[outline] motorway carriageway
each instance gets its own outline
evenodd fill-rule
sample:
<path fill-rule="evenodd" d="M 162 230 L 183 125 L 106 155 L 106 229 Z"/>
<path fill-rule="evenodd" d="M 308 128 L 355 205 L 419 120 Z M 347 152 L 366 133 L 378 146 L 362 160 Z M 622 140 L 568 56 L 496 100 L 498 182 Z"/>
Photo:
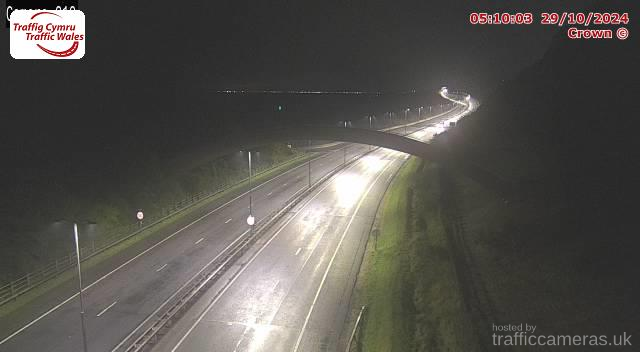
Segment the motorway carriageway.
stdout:
<path fill-rule="evenodd" d="M 319 281 L 337 282 L 323 272 L 331 259 L 335 257 L 332 275 L 345 256 L 334 255 L 340 238 L 344 238 L 341 248 L 356 246 L 351 239 L 362 237 L 372 218 L 371 212 L 382 195 L 384 183 L 388 182 L 404 157 L 402 153 L 379 149 L 355 163 L 318 188 L 306 204 L 304 200 L 289 216 L 302 211 L 284 227 L 274 239 L 223 294 L 180 345 L 181 352 L 191 343 L 198 343 L 203 321 L 219 320 L 229 327 L 206 335 L 216 340 L 225 335 L 223 351 L 233 351 L 259 340 L 257 336 L 267 331 L 254 328 L 255 324 L 274 326 L 282 319 L 281 335 L 268 333 L 270 340 L 288 344 L 296 343 L 296 333 L 304 324 L 310 332 L 301 335 L 300 346 L 304 346 L 321 334 L 333 346 L 342 327 L 336 323 L 332 325 L 334 332 L 329 334 L 315 332 L 317 309 L 307 318 L 305 312 L 317 291 Z M 83 272 L 86 328 L 89 351 L 111 351 L 130 334 L 139 332 L 141 324 L 180 288 L 247 230 L 248 196 L 246 191 L 212 203 L 164 229 L 165 233 L 140 242 Z M 28 304 L 30 312 L 18 311 L 3 317 L 0 323 L 0 351 L 56 351 L 65 352 L 82 350 L 76 280 L 70 280 Z M 308 170 L 305 164 L 283 173 L 255 187 L 253 191 L 254 214 L 258 220 L 282 208 L 292 195 L 308 186 Z M 343 150 L 339 149 L 320 154 L 312 162 L 312 181 L 316 181 L 343 163 Z M 458 114 L 462 108 L 457 106 L 452 112 L 429 121 L 413 125 L 409 131 L 418 131 L 410 137 L 428 140 L 440 127 L 424 128 Z M 332 307 L 343 313 L 347 311 L 345 295 L 329 294 L 324 292 L 316 301 L 323 306 Z M 348 144 L 348 160 L 368 152 L 369 146 Z M 344 282 L 355 279 L 356 267 L 342 276 Z M 162 342 L 172 342 L 172 336 L 181 330 L 177 326 Z M 333 300 L 337 305 L 327 304 L 324 300 Z M 324 324 L 330 321 L 329 317 L 320 319 Z M 270 238 L 274 233 L 266 233 L 263 238 Z M 275 270 L 260 273 L 268 268 Z M 190 321 L 185 317 L 181 323 Z"/>

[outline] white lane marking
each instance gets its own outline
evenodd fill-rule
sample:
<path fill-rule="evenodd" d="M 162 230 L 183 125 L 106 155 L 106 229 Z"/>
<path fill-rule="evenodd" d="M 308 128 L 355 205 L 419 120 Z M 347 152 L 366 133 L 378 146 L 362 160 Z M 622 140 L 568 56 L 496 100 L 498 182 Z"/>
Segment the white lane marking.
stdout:
<path fill-rule="evenodd" d="M 168 298 L 153 312 L 142 322 L 125 337 L 118 345 L 113 348 L 111 352 L 114 352 L 120 349 L 125 342 L 127 341 L 143 326 L 152 318 L 156 316 L 161 309 L 169 302 L 198 276 L 210 265 L 217 260 L 230 248 L 234 245 L 247 234 L 251 230 L 247 229 L 239 236 L 226 247 L 214 258 L 200 269 L 200 270 L 188 280 L 177 290 Z"/>
<path fill-rule="evenodd" d="M 251 324 L 247 324 L 242 334 L 233 351 L 233 352 L 237 352 L 239 347 L 245 338 L 248 331 L 250 330 Z M 257 318 L 255 320 L 257 323 Z"/>
<path fill-rule="evenodd" d="M 118 303 L 118 301 L 113 302 L 112 304 L 105 308 L 100 312 L 96 315 L 96 317 L 100 317 L 102 315 L 107 311 Z"/>
<path fill-rule="evenodd" d="M 270 191 L 267 195 L 267 196 L 271 196 L 273 194 L 273 190 L 271 193 Z"/>
<path fill-rule="evenodd" d="M 322 239 L 326 233 L 322 233 L 315 241 L 309 255 L 307 257 L 304 261 L 302 266 L 297 273 L 291 282 L 297 282 L 298 278 L 304 271 L 310 259 L 312 258 Z M 274 319 L 282 304 L 287 297 L 290 293 L 294 286 L 289 286 L 289 287 L 284 294 L 277 305 L 274 307 L 277 307 L 269 320 L 265 325 L 271 325 Z M 277 286 L 280 281 L 278 281 L 274 287 L 274 291 Z M 296 254 L 302 249 L 303 248 L 299 247 Z M 355 164 L 353 167 L 355 168 Z"/>
<path fill-rule="evenodd" d="M 206 315 L 217 302 L 224 294 L 235 282 L 257 257 L 261 254 L 263 250 L 267 248 L 271 242 L 276 239 L 286 226 L 298 216 L 306 206 L 312 202 L 316 198 L 337 179 L 333 177 L 328 181 L 327 181 L 323 187 L 301 206 L 299 211 L 298 211 L 284 223 L 272 237 L 254 254 L 227 284 L 215 297 L 200 314 L 196 320 L 177 343 L 171 351 L 172 352 L 177 351 L 187 338 Z M 356 166 L 353 163 L 349 168 Z"/>
<path fill-rule="evenodd" d="M 392 163 L 388 163 L 385 167 L 376 177 L 361 197 L 357 205 L 355 210 L 348 223 L 332 256 L 322 278 L 320 285 L 317 290 L 315 296 L 307 314 L 293 350 L 295 352 L 297 352 L 303 336 L 318 298 L 323 287 L 329 272 L 340 248 L 358 212 L 369 192 Z"/>
<path fill-rule="evenodd" d="M 203 241 L 204 239 L 205 238 L 201 238 L 194 243 L 196 245 Z"/>
<path fill-rule="evenodd" d="M 449 110 L 425 119 L 408 124 L 405 126 L 410 126 L 418 124 L 424 122 L 429 121 L 436 118 L 447 114 L 452 112 L 456 109 L 455 108 Z M 390 128 L 381 129 L 380 131 L 385 132 L 400 129 L 404 127 L 404 125 L 397 125 L 399 126 L 388 127 Z"/>
<path fill-rule="evenodd" d="M 302 248 L 298 248 L 296 252 L 295 253 L 296 256 L 299 254 Z"/>
<path fill-rule="evenodd" d="M 282 185 L 286 187 L 288 183 L 285 183 Z"/>
<path fill-rule="evenodd" d="M 268 180 L 241 194 L 221 205 L 168 236 L 154 245 L 117 267 L 111 271 L 85 287 L 82 291 L 83 292 L 87 291 L 100 282 L 109 277 L 129 264 L 147 253 L 203 219 L 250 193 L 250 192 L 259 188 L 299 168 L 306 166 L 306 162 L 286 171 Z M 0 346 L 5 343 L 61 307 L 77 297 L 79 293 L 75 293 L 70 297 L 50 309 L 5 338 L 0 342 Z M 328 153 L 316 158 L 318 159 L 325 158 L 333 153 Z"/>
<path fill-rule="evenodd" d="M 156 268 L 156 272 L 159 272 L 165 268 L 168 264 L 165 264 L 163 265 L 157 269 Z"/>
<path fill-rule="evenodd" d="M 226 224 L 232 221 L 232 218 L 229 218 L 229 219 L 225 221 L 225 225 Z"/>

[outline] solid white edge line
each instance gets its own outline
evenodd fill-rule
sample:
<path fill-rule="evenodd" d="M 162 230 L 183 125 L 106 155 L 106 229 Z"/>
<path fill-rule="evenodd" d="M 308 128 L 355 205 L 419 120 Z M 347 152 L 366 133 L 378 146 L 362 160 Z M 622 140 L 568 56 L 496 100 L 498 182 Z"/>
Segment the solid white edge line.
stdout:
<path fill-rule="evenodd" d="M 298 248 L 296 252 L 295 253 L 296 256 L 299 254 L 302 248 Z"/>
<path fill-rule="evenodd" d="M 229 218 L 229 219 L 225 221 L 225 225 L 226 224 L 232 221 L 232 218 Z"/>
<path fill-rule="evenodd" d="M 330 185 L 336 180 L 335 175 L 327 181 L 325 185 L 300 207 L 299 211 L 295 212 L 293 216 L 287 220 L 265 244 L 255 253 L 252 256 L 242 267 L 221 291 L 217 293 L 214 299 L 208 304 L 204 310 L 171 350 L 171 352 L 176 352 L 182 344 L 209 311 L 241 275 L 259 255 L 264 249 L 266 249 L 271 242 L 278 237 L 278 236 L 288 224 L 300 214 L 301 214 L 303 209 L 317 197 Z M 347 168 L 352 168 L 355 164 L 353 164 Z"/>
<path fill-rule="evenodd" d="M 394 162 L 390 162 L 376 177 L 361 197 L 354 212 L 349 221 L 332 256 L 323 276 L 312 303 L 307 314 L 293 350 L 295 352 L 297 352 L 309 320 L 321 291 L 323 287 L 329 272 L 346 235 L 358 213 L 359 210 L 370 191 L 384 173 Z"/>
<path fill-rule="evenodd" d="M 167 267 L 168 264 L 166 263 L 163 265 L 157 269 L 156 268 L 156 272 L 160 272 L 162 270 L 166 267 Z"/>
<path fill-rule="evenodd" d="M 109 310 L 111 308 L 117 304 L 119 302 L 117 301 L 113 302 L 112 304 L 105 308 L 100 312 L 95 316 L 98 317 L 99 317 Z"/>
<path fill-rule="evenodd" d="M 271 241 L 282 231 L 287 224 L 301 212 L 297 211 L 294 215 L 288 222 L 284 224 L 268 242 L 264 244 L 262 248 L 250 259 L 237 274 L 237 275 L 218 295 L 198 318 L 198 319 L 185 334 L 178 343 L 171 351 L 172 352 L 176 351 L 195 327 L 203 318 L 210 309 L 239 276 L 249 265 L 257 255 L 261 253 L 262 249 L 266 248 Z M 182 289 L 182 288 L 177 291 L 153 313 L 114 348 L 111 352 L 116 352 L 117 349 L 139 329 L 139 327 L 146 323 L 149 318 L 153 316 L 171 299 Z M 313 198 L 312 198 L 299 209 L 301 210 L 316 197 L 334 181 L 336 177 L 332 177 L 331 179 L 326 181 L 326 185 L 315 194 Z M 319 158 L 324 158 L 337 152 L 330 152 Z M 236 241 L 249 231 L 247 229 Z M 184 284 L 186 286 L 191 280 Z M 386 166 L 389 167 L 391 163 Z M 352 164 L 349 168 L 354 166 Z M 227 250 L 225 249 L 222 253 L 223 253 Z M 383 171 L 379 174 L 382 175 Z M 205 266 L 201 271 L 204 270 Z"/>
<path fill-rule="evenodd" d="M 168 298 L 153 312 L 142 322 L 134 329 L 121 341 L 111 350 L 114 352 L 118 349 L 130 338 L 140 329 L 140 327 L 147 323 L 151 318 L 156 316 L 159 311 L 181 291 L 206 269 L 207 267 L 215 261 L 231 247 L 248 233 L 251 229 L 247 229 L 231 243 L 225 248 L 214 258 L 210 261 L 204 266 L 194 275 L 188 280 L 177 290 Z"/>
<path fill-rule="evenodd" d="M 110 272 L 101 277 L 83 289 L 82 292 L 86 291 L 132 262 L 179 233 L 185 229 L 200 221 L 215 212 L 233 202 L 243 197 L 253 191 L 297 169 L 307 165 L 308 164 L 304 163 L 286 171 L 268 180 L 238 196 L 221 205 L 215 209 L 192 222 L 167 237 L 141 253 L 122 264 Z M 6 337 L 0 341 L 0 346 L 11 339 L 61 307 L 78 296 L 78 292 L 50 309 L 38 317 Z M 316 160 L 322 159 L 338 152 L 336 150 L 325 154 L 317 158 Z"/>
<path fill-rule="evenodd" d="M 333 176 L 319 191 L 300 208 L 300 211 L 294 213 L 294 215 L 283 224 L 278 230 L 245 264 L 236 274 L 232 280 L 221 290 L 198 317 L 196 320 L 173 348 L 170 352 L 176 352 L 182 344 L 209 311 L 257 257 L 281 232 L 290 222 L 300 214 L 305 207 L 325 190 L 335 179 Z M 384 173 L 385 170 L 394 163 L 390 161 L 374 180 L 360 200 L 359 204 L 342 236 L 337 248 L 331 260 L 329 265 L 331 265 L 343 240 L 345 235 L 360 207 L 362 202 L 370 190 Z M 312 311 L 328 272 L 327 270 L 324 276 L 320 287 L 316 294 L 313 304 L 306 319 L 295 348 L 296 352 Z"/>
<path fill-rule="evenodd" d="M 253 191 L 289 173 L 306 165 L 306 163 L 304 163 L 286 171 L 264 182 L 226 202 L 199 218 L 188 224 L 142 252 L 101 277 L 89 285 L 82 289 L 82 293 L 90 289 L 97 284 L 115 273 L 135 260 L 139 258 L 171 238 L 205 218 L 248 194 Z M 5 343 L 64 305 L 77 297 L 79 293 L 75 293 L 70 297 L 50 309 L 0 341 L 0 345 Z M 319 157 L 316 159 L 322 159 L 336 152 L 330 152 Z"/>
<path fill-rule="evenodd" d="M 224 294 L 257 257 L 281 232 L 287 224 L 297 217 L 302 211 L 298 211 L 282 225 L 279 229 L 241 268 L 222 290 L 216 294 L 215 298 L 211 301 L 188 330 L 180 339 L 171 351 L 171 352 L 175 352 L 182 344 L 204 317 Z M 329 182 L 317 193 L 303 205 L 300 209 L 301 210 L 314 199 L 327 187 L 332 183 Z"/>
<path fill-rule="evenodd" d="M 196 245 L 203 241 L 204 239 L 205 238 L 201 238 L 194 243 Z"/>

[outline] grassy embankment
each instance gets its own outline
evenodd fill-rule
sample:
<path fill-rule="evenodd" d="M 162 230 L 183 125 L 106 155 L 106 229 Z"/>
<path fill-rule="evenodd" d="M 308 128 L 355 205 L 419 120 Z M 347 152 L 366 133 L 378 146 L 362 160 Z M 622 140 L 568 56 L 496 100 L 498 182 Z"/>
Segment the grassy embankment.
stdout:
<path fill-rule="evenodd" d="M 439 200 L 441 192 L 436 165 L 426 163 L 413 158 L 402 168 L 388 191 L 382 204 L 377 245 L 374 237 L 369 243 L 359 279 L 356 302 L 367 307 L 359 348 L 364 351 L 446 351 L 472 351 L 473 339 L 463 305 L 461 293 L 456 277 L 455 269 L 447 240 Z"/>
<path fill-rule="evenodd" d="M 88 270 L 115 255 L 140 242 L 163 234 L 168 235 L 167 230 L 170 226 L 182 222 L 186 223 L 193 220 L 194 216 L 213 203 L 221 199 L 228 198 L 243 191 L 248 185 L 248 181 L 242 181 L 223 191 L 194 205 L 187 209 L 172 216 L 150 228 L 142 231 L 134 236 L 90 258 L 83 262 L 83 271 Z M 77 276 L 72 269 L 61 274 L 57 277 L 20 296 L 14 301 L 6 304 L 0 307 L 0 318 L 14 312 L 45 293 L 50 290 L 73 279 Z M 289 169 L 293 168 L 307 161 L 312 155 L 308 155 L 301 158 L 296 158 L 280 164 L 276 167 L 256 174 L 254 180 L 254 184 L 258 184 L 266 181 Z"/>
<path fill-rule="evenodd" d="M 494 351 L 493 324 L 527 324 L 537 326 L 536 335 L 606 335 L 610 339 L 623 333 L 632 334 L 638 326 L 638 305 L 630 293 L 636 282 L 629 282 L 635 268 L 630 263 L 633 249 L 608 240 L 604 231 L 597 239 L 583 232 L 581 241 L 575 238 L 580 235 L 579 228 L 569 217 L 570 210 L 561 203 L 528 199 L 506 199 L 455 171 L 444 173 L 435 165 L 411 159 L 401 170 L 387 193 L 381 208 L 377 249 L 374 236 L 369 243 L 358 281 L 356 306 L 367 305 L 359 346 L 361 351 Z M 519 351 L 545 350 L 527 346 L 512 346 L 510 350 Z M 554 346 L 559 351 L 572 350 L 572 346 Z M 620 259 L 613 261 L 609 252 L 617 252 Z"/>
<path fill-rule="evenodd" d="M 246 155 L 238 153 L 220 156 L 213 155 L 207 158 L 186 152 L 174 161 L 162 160 L 150 156 L 145 162 L 140 162 L 135 165 L 114 165 L 113 175 L 92 178 L 90 187 L 74 187 L 71 178 L 63 183 L 49 181 L 49 177 L 35 179 L 30 189 L 22 191 L 18 189 L 13 197 L 21 200 L 12 207 L 12 214 L 0 214 L 4 224 L 0 231 L 0 235 L 4 240 L 0 253 L 0 282 L 6 282 L 38 269 L 74 251 L 73 243 L 69 240 L 70 224 L 54 224 L 56 220 L 62 219 L 97 222 L 90 232 L 86 226 L 80 225 L 80 241 L 85 244 L 94 243 L 98 246 L 112 240 L 112 236 L 131 232 L 136 228 L 133 216 L 137 209 L 144 209 L 145 221 L 149 223 L 166 215 L 171 208 L 184 207 L 188 199 L 205 190 L 211 191 L 241 182 L 247 175 Z M 261 171 L 286 162 L 302 154 L 280 144 L 263 147 L 254 161 L 254 170 Z M 25 218 L 29 214 L 21 209 L 33 209 L 34 216 L 30 219 Z"/>

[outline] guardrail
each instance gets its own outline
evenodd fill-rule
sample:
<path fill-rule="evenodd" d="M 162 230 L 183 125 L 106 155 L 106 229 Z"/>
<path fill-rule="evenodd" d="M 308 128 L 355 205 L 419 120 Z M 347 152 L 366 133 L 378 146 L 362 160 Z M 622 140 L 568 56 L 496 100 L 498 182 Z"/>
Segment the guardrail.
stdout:
<path fill-rule="evenodd" d="M 149 229 L 165 220 L 194 206 L 212 197 L 228 190 L 247 181 L 247 177 L 236 182 L 223 184 L 215 189 L 202 191 L 175 203 L 171 206 L 163 209 L 160 214 L 147 218 L 147 224 L 141 227 L 135 223 L 112 231 L 108 234 L 93 241 L 86 247 L 79 247 L 81 260 L 82 262 L 132 237 L 145 230 Z M 58 276 L 77 265 L 75 251 L 58 258 L 38 269 L 10 282 L 0 286 L 0 307 L 36 287 Z M 308 155 L 303 154 L 284 161 L 258 170 L 254 178 L 288 163 L 304 159 Z"/>
<path fill-rule="evenodd" d="M 181 288 L 152 315 L 156 319 L 147 319 L 142 323 L 144 331 L 138 335 L 132 334 L 122 342 L 113 350 L 128 352 L 140 352 L 152 346 L 170 328 L 172 323 L 181 317 L 203 293 L 217 281 L 238 259 L 244 255 L 253 244 L 285 214 L 297 205 L 320 185 L 332 177 L 338 172 L 371 151 L 368 151 L 338 166 L 307 188 L 299 191 L 290 197 L 283 208 L 273 212 L 259 221 L 254 229 L 243 237 L 239 237 L 234 244 L 223 253 L 217 257 L 218 259 L 208 264 L 188 283 Z M 142 328 L 138 327 L 134 332 Z"/>
<path fill-rule="evenodd" d="M 136 223 L 121 228 L 112 230 L 110 234 L 102 236 L 96 240 L 92 240 L 88 247 L 79 247 L 81 260 L 84 261 L 121 243 L 143 231 L 149 229 L 165 220 L 194 206 L 216 195 L 226 191 L 248 180 L 248 178 L 244 178 L 236 182 L 223 184 L 215 189 L 202 191 L 175 203 L 171 206 L 163 209 L 159 215 L 148 217 L 146 225 L 139 227 Z M 19 296 L 44 283 L 57 277 L 76 265 L 75 252 L 70 253 L 52 261 L 41 268 L 9 282 L 0 287 L 0 306 L 5 304 L 15 299 Z M 303 159 L 308 155 L 303 154 L 271 166 L 258 170 L 254 177 L 270 171 L 288 163 Z M 410 126 L 440 116 L 451 111 L 447 111 L 406 125 Z M 383 130 L 387 131 L 402 128 L 404 124 Z"/>

